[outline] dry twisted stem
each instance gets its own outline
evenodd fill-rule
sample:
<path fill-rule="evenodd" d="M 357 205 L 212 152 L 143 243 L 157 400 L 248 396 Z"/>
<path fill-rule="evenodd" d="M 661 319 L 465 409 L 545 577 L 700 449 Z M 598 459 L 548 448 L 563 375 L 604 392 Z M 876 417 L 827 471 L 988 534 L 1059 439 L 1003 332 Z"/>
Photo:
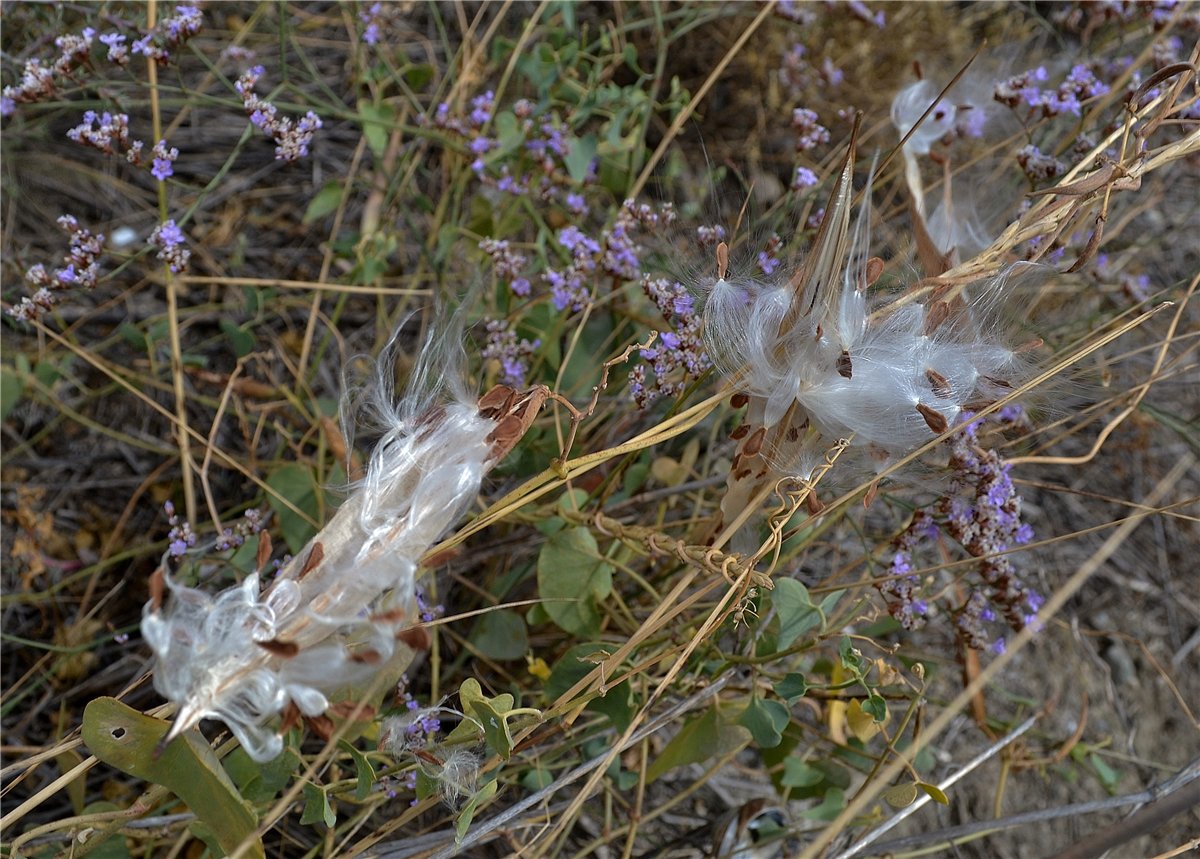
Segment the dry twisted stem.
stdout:
<path fill-rule="evenodd" d="M 644 545 L 652 555 L 672 555 L 686 565 L 700 568 L 708 572 L 722 575 L 732 586 L 742 579 L 770 590 L 773 586 L 768 576 L 755 570 L 755 558 L 748 559 L 739 553 L 727 553 L 710 546 L 696 545 L 645 526 L 627 525 L 602 513 L 596 513 L 589 517 L 579 516 L 579 521 L 588 521 L 602 534 L 631 543 Z"/>

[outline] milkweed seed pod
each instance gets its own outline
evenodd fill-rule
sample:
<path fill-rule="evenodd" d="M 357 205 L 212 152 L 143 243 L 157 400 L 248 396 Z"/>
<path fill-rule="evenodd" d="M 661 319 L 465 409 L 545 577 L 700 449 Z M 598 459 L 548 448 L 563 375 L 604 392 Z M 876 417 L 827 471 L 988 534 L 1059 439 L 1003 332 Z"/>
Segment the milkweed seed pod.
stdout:
<path fill-rule="evenodd" d="M 853 440 L 845 458 L 878 470 L 953 426 L 965 408 L 1004 394 L 1029 369 L 989 318 L 1013 271 L 950 298 L 936 293 L 926 301 L 873 306 L 870 288 L 883 272 L 883 261 L 870 256 L 870 180 L 856 222 L 851 226 L 853 143 L 826 208 L 825 218 L 804 263 L 785 281 L 775 283 L 729 277 L 719 253 L 718 278 L 709 285 L 705 313 L 706 342 L 715 362 L 736 384 L 748 408 L 734 435 L 738 443 L 714 535 L 748 507 L 762 502 L 764 490 L 786 475 L 806 482 L 839 440 Z"/>
<path fill-rule="evenodd" d="M 395 337 L 379 361 L 376 381 L 363 403 L 383 434 L 373 450 L 365 475 L 325 527 L 264 586 L 268 552 L 260 552 L 258 571 L 215 596 L 177 581 L 162 568 L 166 591 L 146 604 L 141 631 L 155 654 L 154 687 L 179 708 L 167 741 L 208 717 L 225 721 L 255 761 L 268 761 L 282 750 L 282 740 L 267 723 L 279 715 L 320 716 L 329 705 L 331 692 L 365 682 L 403 644 L 395 636 L 415 620 L 415 579 L 422 555 L 454 524 L 478 492 L 484 475 L 517 442 L 544 399 L 536 390 L 527 396 L 501 386 L 475 401 L 464 383 L 461 326 L 436 327 L 425 345 L 404 398 L 393 400 L 391 381 Z"/>
<path fill-rule="evenodd" d="M 995 97 L 995 81 L 1014 61 L 1000 54 L 979 59 L 943 95 L 942 85 L 924 77 L 896 93 L 891 104 L 891 120 L 901 140 L 908 136 L 901 151 L 915 218 L 922 219 L 931 243 L 942 255 L 958 261 L 986 247 L 992 239 L 995 222 L 1009 217 L 1020 196 L 1020 184 L 1010 162 L 997 153 L 995 143 L 1020 130 L 1012 112 Z M 927 197 L 926 181 L 932 177 L 921 166 L 931 167 L 938 186 Z M 986 194 L 978 194 L 976 190 L 986 188 Z"/>

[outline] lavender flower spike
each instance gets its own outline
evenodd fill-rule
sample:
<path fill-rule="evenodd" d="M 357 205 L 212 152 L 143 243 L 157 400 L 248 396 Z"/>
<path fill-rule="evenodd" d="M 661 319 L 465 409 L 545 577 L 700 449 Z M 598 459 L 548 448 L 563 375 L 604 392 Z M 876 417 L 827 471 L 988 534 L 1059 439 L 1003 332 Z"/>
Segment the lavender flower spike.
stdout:
<path fill-rule="evenodd" d="M 484 475 L 513 443 L 512 409 L 489 408 L 471 396 L 455 370 L 465 359 L 458 326 L 436 328 L 422 354 L 406 397 L 393 403 L 390 381 L 395 338 L 379 362 L 376 382 L 364 404 L 384 434 L 371 455 L 367 473 L 332 519 L 264 590 L 260 585 L 261 570 L 215 596 L 178 582 L 164 571 L 167 599 L 152 598 L 143 611 L 142 634 L 155 653 L 154 688 L 180 707 L 167 742 L 207 717 L 224 720 L 255 761 L 269 761 L 282 750 L 282 739 L 266 724 L 292 704 L 304 715 L 317 716 L 327 708 L 332 693 L 363 682 L 396 653 L 396 632 L 417 620 L 415 578 L 422 555 L 457 519 L 477 493 Z"/>

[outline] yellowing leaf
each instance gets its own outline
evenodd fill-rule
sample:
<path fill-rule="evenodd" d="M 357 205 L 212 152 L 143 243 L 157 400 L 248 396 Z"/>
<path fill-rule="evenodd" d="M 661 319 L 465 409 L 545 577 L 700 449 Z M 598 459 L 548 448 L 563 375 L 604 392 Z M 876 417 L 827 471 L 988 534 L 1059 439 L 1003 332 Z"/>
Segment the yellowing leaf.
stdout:
<path fill-rule="evenodd" d="M 893 786 L 884 791 L 882 795 L 885 801 L 894 808 L 904 808 L 913 803 L 917 799 L 918 789 L 916 783 L 907 783 Z"/>
<path fill-rule="evenodd" d="M 850 702 L 846 711 L 846 718 L 851 731 L 861 742 L 866 743 L 880 731 L 880 725 L 872 715 L 863 710 L 861 702 L 856 699 Z"/>
<path fill-rule="evenodd" d="M 949 805 L 948 797 L 941 789 L 934 785 L 922 782 L 917 782 L 916 786 L 932 798 L 932 799 L 940 804 L 947 806 Z"/>

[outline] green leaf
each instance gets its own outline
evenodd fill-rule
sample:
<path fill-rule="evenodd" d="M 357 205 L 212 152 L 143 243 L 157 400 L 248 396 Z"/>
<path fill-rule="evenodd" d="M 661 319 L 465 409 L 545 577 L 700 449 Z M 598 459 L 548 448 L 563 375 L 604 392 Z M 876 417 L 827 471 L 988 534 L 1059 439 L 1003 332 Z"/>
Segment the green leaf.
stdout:
<path fill-rule="evenodd" d="M 572 180 L 577 183 L 582 183 L 586 177 L 592 160 L 596 153 L 597 141 L 595 134 L 589 134 L 573 141 L 569 152 L 564 158 L 564 163 Z"/>
<path fill-rule="evenodd" d="M 790 721 L 790 711 L 778 701 L 752 696 L 749 704 L 739 717 L 739 724 L 748 729 L 756 744 L 762 748 L 773 748 L 782 741 L 782 732 Z"/>
<path fill-rule="evenodd" d="M 842 789 L 832 786 L 825 794 L 821 804 L 800 814 L 804 818 L 823 821 L 833 821 L 845 806 L 845 795 Z"/>
<path fill-rule="evenodd" d="M 839 643 L 839 655 L 842 667 L 857 678 L 861 678 L 863 670 L 864 659 L 861 653 L 853 646 L 853 642 L 848 636 L 844 636 Z"/>
<path fill-rule="evenodd" d="M 229 343 L 232 350 L 237 357 L 244 357 L 254 350 L 256 342 L 253 334 L 228 319 L 221 319 L 218 324 Z"/>
<path fill-rule="evenodd" d="M 460 685 L 459 696 L 464 712 L 471 716 L 482 725 L 486 744 L 494 752 L 506 760 L 511 754 L 513 741 L 508 722 L 509 714 L 514 708 L 514 696 L 508 693 L 504 693 L 491 698 L 485 696 L 478 681 L 473 678 L 469 678 Z"/>
<path fill-rule="evenodd" d="M 456 821 L 455 828 L 456 833 L 455 844 L 460 843 L 469 828 L 475 812 L 479 806 L 495 795 L 498 789 L 498 783 L 494 780 L 481 787 L 464 806 L 460 812 Z"/>
<path fill-rule="evenodd" d="M 6 366 L 0 368 L 0 421 L 7 419 L 22 397 L 24 385 L 21 379 L 13 369 Z"/>
<path fill-rule="evenodd" d="M 318 515 L 318 489 L 313 472 L 310 468 L 296 463 L 282 465 L 268 477 L 267 484 L 273 491 L 307 514 L 315 521 Z M 269 503 L 279 523 L 281 532 L 289 550 L 294 554 L 300 551 L 317 530 L 311 523 L 283 503 L 273 494 L 268 496 Z"/>
<path fill-rule="evenodd" d="M 360 101 L 358 106 L 364 135 L 368 145 L 376 159 L 381 159 L 385 153 L 391 128 L 395 119 L 395 109 L 389 105 L 377 105 L 364 101 Z"/>
<path fill-rule="evenodd" d="M 537 568 L 539 593 L 543 601 L 542 605 L 555 623 L 566 632 L 581 636 L 591 636 L 599 631 L 600 613 L 597 603 L 610 593 L 612 586 L 612 568 L 600 555 L 595 538 L 586 527 L 566 528 L 550 536 L 540 551 Z"/>
<path fill-rule="evenodd" d="M 874 719 L 874 721 L 882 723 L 887 719 L 887 704 L 885 699 L 877 693 L 871 693 L 868 699 L 862 705 L 862 709 Z"/>
<path fill-rule="evenodd" d="M 343 196 L 343 189 L 341 183 L 335 180 L 330 180 L 311 199 L 303 217 L 303 223 L 307 224 L 331 214 L 340 206 Z"/>
<path fill-rule="evenodd" d="M 87 856 L 91 859 L 130 859 L 131 855 L 127 847 L 126 838 L 118 833 L 113 833 L 97 844 L 93 843 L 95 835 L 87 841 Z M 81 812 L 86 815 L 116 812 L 120 812 L 125 810 L 115 803 L 102 801 L 89 804 Z M 41 856 L 61 855 L 52 850 L 33 855 Z"/>
<path fill-rule="evenodd" d="M 800 582 L 794 579 L 783 578 L 776 581 L 774 589 L 771 593 L 771 598 L 780 620 L 780 632 L 777 646 L 781 650 L 788 648 L 803 634 L 821 625 L 824 619 L 819 608 L 813 603 L 806 587 Z"/>
<path fill-rule="evenodd" d="M 721 725 L 717 708 L 708 708 L 705 712 L 693 718 L 680 729 L 649 767 L 645 776 L 648 784 L 675 767 L 698 762 L 729 752 L 745 744 L 750 738 L 749 731 L 738 725 Z"/>
<path fill-rule="evenodd" d="M 403 75 L 405 81 L 409 86 L 415 90 L 422 88 L 432 79 L 434 72 L 433 66 L 427 63 L 411 65 L 404 70 Z"/>
<path fill-rule="evenodd" d="M 1115 770 L 1106 763 L 1103 758 L 1093 752 L 1088 755 L 1088 760 L 1094 770 L 1102 783 L 1106 791 L 1113 794 L 1121 777 L 1120 773 Z"/>
<path fill-rule="evenodd" d="M 327 827 L 332 828 L 336 823 L 336 816 L 329 803 L 326 791 L 320 786 L 309 783 L 304 785 L 305 807 L 300 821 L 300 825 L 310 825 L 322 821 Z"/>
<path fill-rule="evenodd" d="M 357 777 L 355 796 L 356 800 L 361 801 L 365 800 L 370 793 L 375 781 L 375 773 L 370 762 L 362 752 L 345 740 L 340 740 L 338 744 L 341 749 L 349 754 L 355 765 Z"/>
<path fill-rule="evenodd" d="M 583 643 L 567 650 L 554 666 L 545 686 L 544 692 L 548 701 L 555 701 L 595 668 L 598 654 L 614 650 L 614 646 L 597 643 Z M 618 731 L 624 731 L 632 719 L 635 708 L 631 683 L 627 680 L 615 686 L 610 686 L 605 694 L 594 698 L 587 705 L 586 710 L 606 715 Z M 609 683 L 609 676 L 604 679 Z"/>
<path fill-rule="evenodd" d="M 264 802 L 273 798 L 285 787 L 289 784 L 300 762 L 299 758 L 290 748 L 286 748 L 273 760 L 260 764 L 252 760 L 243 748 L 239 747 L 231 752 L 223 761 L 224 766 L 236 785 L 241 796 L 252 803 Z"/>
<path fill-rule="evenodd" d="M 788 673 L 782 680 L 775 684 L 774 691 L 782 698 L 790 703 L 802 697 L 807 693 L 808 685 L 803 674 L 796 673 Z"/>
<path fill-rule="evenodd" d="M 797 757 L 788 757 L 784 763 L 784 772 L 780 782 L 783 786 L 800 788 L 813 786 L 820 783 L 825 777 L 825 773 Z"/>
<path fill-rule="evenodd" d="M 946 794 L 938 787 L 929 783 L 917 782 L 916 786 L 936 802 L 945 806 L 949 806 L 948 798 Z"/>
<path fill-rule="evenodd" d="M 212 750 L 197 730 L 192 729 L 174 740 L 159 753 L 157 747 L 169 729 L 169 723 L 145 715 L 110 697 L 102 697 L 87 703 L 83 717 L 82 737 L 90 752 L 105 763 L 129 775 L 164 786 L 180 798 L 197 817 L 213 840 L 208 844 L 224 857 L 249 838 L 249 849 L 242 854 L 253 858 L 265 856 L 261 841 L 255 836 L 259 818 L 242 797 Z"/>
<path fill-rule="evenodd" d="M 554 780 L 553 774 L 548 770 L 541 768 L 535 768 L 527 771 L 519 778 L 519 784 L 526 789 L 530 791 L 537 791 L 548 787 Z"/>
<path fill-rule="evenodd" d="M 529 645 L 525 622 L 521 614 L 509 609 L 488 612 L 483 615 L 472 638 L 475 647 L 489 658 L 497 660 L 511 660 L 520 659 L 529 649 Z"/>

